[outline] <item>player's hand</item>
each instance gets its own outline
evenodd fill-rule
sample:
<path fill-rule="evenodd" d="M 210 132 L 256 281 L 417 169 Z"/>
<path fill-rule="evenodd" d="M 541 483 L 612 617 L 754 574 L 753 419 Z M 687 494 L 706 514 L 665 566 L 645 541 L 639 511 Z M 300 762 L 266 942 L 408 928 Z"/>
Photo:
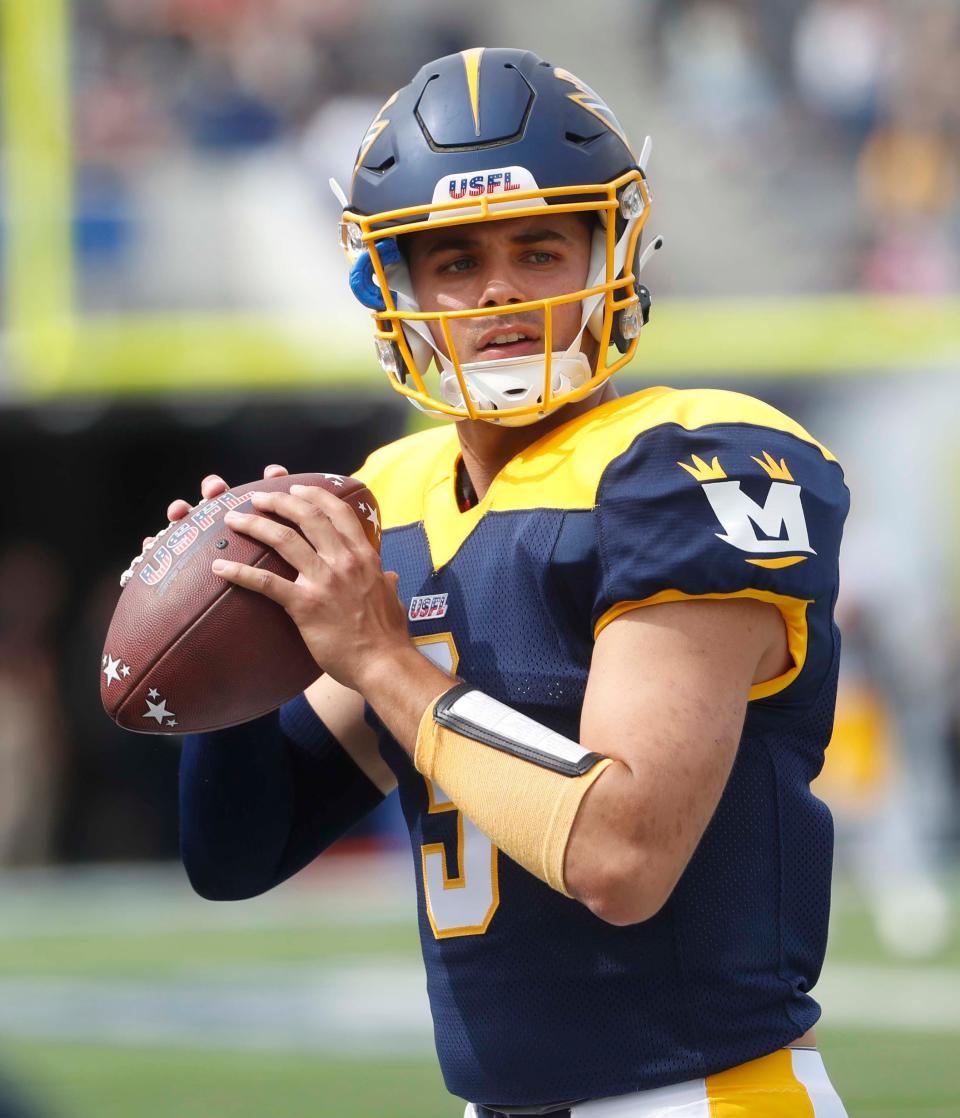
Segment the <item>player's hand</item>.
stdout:
<path fill-rule="evenodd" d="M 254 493 L 251 498 L 255 510 L 281 517 L 287 525 L 257 514 L 226 513 L 224 522 L 231 528 L 269 545 L 298 572 L 295 582 L 260 568 L 223 560 L 214 561 L 212 570 L 225 580 L 264 595 L 282 606 L 297 626 L 304 641 L 320 668 L 341 684 L 363 693 L 365 674 L 394 654 L 411 649 L 405 611 L 397 593 L 398 574 L 384 571 L 353 510 L 336 496 L 314 486 L 292 486 L 290 492 Z"/>
<path fill-rule="evenodd" d="M 230 489 L 228 484 L 220 475 L 212 474 L 206 476 L 201 483 L 201 498 L 209 501 Z M 167 516 L 171 524 L 185 517 L 193 506 L 184 499 L 175 499 L 168 505 Z M 273 478 L 287 475 L 289 471 L 283 466 L 278 464 L 270 464 L 263 471 L 263 478 Z M 156 536 L 146 536 L 143 541 L 144 548 L 155 540 Z"/>

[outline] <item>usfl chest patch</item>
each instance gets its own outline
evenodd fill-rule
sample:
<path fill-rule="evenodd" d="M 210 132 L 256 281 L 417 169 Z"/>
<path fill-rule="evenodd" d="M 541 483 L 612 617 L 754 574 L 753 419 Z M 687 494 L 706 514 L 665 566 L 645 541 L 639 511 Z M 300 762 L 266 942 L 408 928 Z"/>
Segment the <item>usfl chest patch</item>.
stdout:
<path fill-rule="evenodd" d="M 408 610 L 408 619 L 413 622 L 443 618 L 447 614 L 448 604 L 448 594 L 444 592 L 439 594 L 412 597 Z"/>

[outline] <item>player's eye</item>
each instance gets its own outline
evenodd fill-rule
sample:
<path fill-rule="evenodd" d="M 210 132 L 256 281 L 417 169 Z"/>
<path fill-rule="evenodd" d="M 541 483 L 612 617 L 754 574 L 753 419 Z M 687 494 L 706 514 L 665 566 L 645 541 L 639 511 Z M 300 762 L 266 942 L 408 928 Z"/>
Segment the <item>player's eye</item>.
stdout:
<path fill-rule="evenodd" d="M 458 257 L 441 265 L 440 271 L 444 273 L 460 273 L 468 271 L 475 266 L 475 261 L 469 257 Z"/>
<path fill-rule="evenodd" d="M 536 265 L 543 265 L 551 263 L 557 259 L 556 254 L 543 250 L 537 250 L 527 254 L 525 258 L 527 261 Z"/>

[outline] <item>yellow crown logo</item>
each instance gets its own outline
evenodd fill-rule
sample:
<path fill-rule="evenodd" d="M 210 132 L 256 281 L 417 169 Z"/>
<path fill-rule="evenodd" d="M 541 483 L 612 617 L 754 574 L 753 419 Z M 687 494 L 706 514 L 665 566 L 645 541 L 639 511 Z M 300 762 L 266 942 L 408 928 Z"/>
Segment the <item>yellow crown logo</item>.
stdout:
<path fill-rule="evenodd" d="M 676 463 L 698 481 L 702 482 L 725 479 L 727 475 L 720 464 L 717 456 L 714 457 L 710 466 L 694 453 L 692 457 L 692 466 L 680 461 Z"/>
<path fill-rule="evenodd" d="M 793 482 L 794 480 L 783 458 L 778 463 L 767 451 L 763 451 L 764 459 L 751 456 L 753 460 L 764 470 L 771 479 L 782 481 Z"/>

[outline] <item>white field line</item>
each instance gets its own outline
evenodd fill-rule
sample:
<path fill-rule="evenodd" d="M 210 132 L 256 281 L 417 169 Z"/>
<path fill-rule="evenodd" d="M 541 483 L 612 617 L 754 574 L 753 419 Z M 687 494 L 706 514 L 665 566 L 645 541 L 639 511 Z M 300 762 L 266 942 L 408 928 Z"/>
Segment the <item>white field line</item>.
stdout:
<path fill-rule="evenodd" d="M 421 964 L 403 960 L 322 968 L 297 965 L 235 969 L 164 982 L 66 978 L 48 979 L 0 978 L 0 1037 L 93 1041 L 121 1045 L 154 1045 L 236 1049 L 294 1049 L 341 1053 L 429 1054 L 432 1049 L 432 1029 Z M 837 964 L 829 970 L 816 992 L 830 1026 L 960 1032 L 960 972 Z"/>

